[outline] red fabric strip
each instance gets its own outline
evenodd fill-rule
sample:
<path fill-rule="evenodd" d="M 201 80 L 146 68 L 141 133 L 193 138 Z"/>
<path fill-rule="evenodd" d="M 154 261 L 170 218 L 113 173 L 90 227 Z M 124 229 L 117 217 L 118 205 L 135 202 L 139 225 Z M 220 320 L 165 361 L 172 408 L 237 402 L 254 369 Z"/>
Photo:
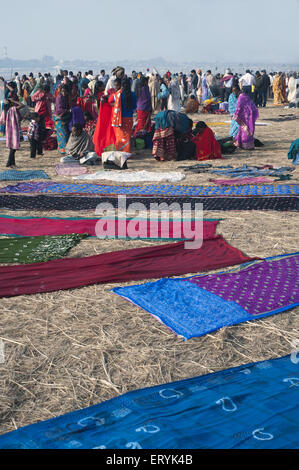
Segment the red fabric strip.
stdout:
<path fill-rule="evenodd" d="M 61 259 L 48 262 L 25 265 L 7 266 L 0 267 L 0 297 L 6 297 L 70 289 L 101 283 L 134 281 L 201 272 L 243 263 L 257 258 L 249 258 L 237 249 L 229 245 L 221 235 L 203 241 L 202 247 L 198 249 L 184 249 L 184 242 L 106 253 L 90 257 Z"/>
<path fill-rule="evenodd" d="M 29 236 L 52 235 L 59 235 L 76 233 L 79 234 L 87 233 L 91 236 L 96 236 L 96 225 L 101 219 L 81 219 L 76 220 L 43 218 L 31 218 L 27 219 L 19 218 L 4 218 L 0 217 L 0 235 L 7 235 Z M 169 220 L 169 233 L 167 228 L 168 224 L 160 221 L 150 222 L 150 219 L 140 222 L 146 225 L 145 235 L 140 236 L 146 238 L 160 238 L 170 239 L 177 238 L 182 238 L 193 239 L 188 233 L 189 228 L 194 233 L 195 226 L 195 222 L 187 223 L 187 230 L 184 227 L 183 222 Z M 119 221 L 115 219 L 115 227 L 108 223 L 106 227 L 101 224 L 97 225 L 97 233 L 100 238 L 107 236 L 111 237 L 120 234 Z M 218 221 L 203 221 L 203 238 L 209 238 L 214 237 Z M 126 233 L 128 233 L 128 226 L 132 225 L 129 220 L 126 220 Z"/>

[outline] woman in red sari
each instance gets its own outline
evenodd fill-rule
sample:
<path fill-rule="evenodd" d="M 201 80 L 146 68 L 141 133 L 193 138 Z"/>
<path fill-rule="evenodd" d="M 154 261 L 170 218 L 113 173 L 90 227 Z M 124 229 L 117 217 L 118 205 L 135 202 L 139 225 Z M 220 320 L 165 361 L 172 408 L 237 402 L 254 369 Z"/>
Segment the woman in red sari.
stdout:
<path fill-rule="evenodd" d="M 193 139 L 192 139 L 196 146 L 196 157 L 198 161 L 212 159 L 216 159 L 223 158 L 221 153 L 221 149 L 220 145 L 215 138 L 213 131 L 203 122 L 199 121 L 196 126 Z"/>

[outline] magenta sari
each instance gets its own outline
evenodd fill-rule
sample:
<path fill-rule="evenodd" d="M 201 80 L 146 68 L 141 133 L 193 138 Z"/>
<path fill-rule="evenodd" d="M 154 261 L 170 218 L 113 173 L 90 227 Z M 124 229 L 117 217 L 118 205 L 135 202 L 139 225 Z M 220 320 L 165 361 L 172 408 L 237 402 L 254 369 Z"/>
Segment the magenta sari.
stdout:
<path fill-rule="evenodd" d="M 248 95 L 244 93 L 241 93 L 237 101 L 236 109 L 234 115 L 232 119 L 239 124 L 239 129 L 234 142 L 236 146 L 245 149 L 254 149 L 254 139 L 255 123 L 259 115 L 257 107 L 255 105 Z"/>

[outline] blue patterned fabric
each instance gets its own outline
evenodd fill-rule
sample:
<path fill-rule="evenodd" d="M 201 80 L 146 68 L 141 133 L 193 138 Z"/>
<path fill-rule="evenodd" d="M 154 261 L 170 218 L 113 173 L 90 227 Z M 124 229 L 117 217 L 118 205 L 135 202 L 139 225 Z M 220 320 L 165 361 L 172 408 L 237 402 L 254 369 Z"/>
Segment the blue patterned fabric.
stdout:
<path fill-rule="evenodd" d="M 250 177 L 269 176 L 277 177 L 283 174 L 290 172 L 295 169 L 291 167 L 284 167 L 269 169 L 260 169 L 243 164 L 240 168 L 236 168 L 224 170 L 215 169 L 209 171 L 218 175 L 223 175 L 228 176 L 234 178 Z"/>
<path fill-rule="evenodd" d="M 209 186 L 157 185 L 135 186 L 112 186 L 86 183 L 80 184 L 48 182 L 43 186 L 39 183 L 31 182 L 33 183 L 21 183 L 14 185 L 10 185 L 0 189 L 0 193 L 19 193 L 23 194 L 30 193 L 63 194 L 78 194 L 119 195 L 123 194 L 128 195 L 142 195 L 193 196 L 285 196 L 290 195 L 295 196 L 299 195 L 299 184 L 259 185 Z"/>
<path fill-rule="evenodd" d="M 226 272 L 209 275 L 198 276 L 182 279 L 164 279 L 139 285 L 113 288 L 113 292 L 123 297 L 147 311 L 177 334 L 187 339 L 204 335 L 224 327 L 261 318 L 281 312 L 299 305 L 298 284 L 299 255 L 296 253 L 292 255 L 284 255 L 274 259 L 270 258 L 260 262 L 247 263 Z M 290 264 L 289 272 L 286 268 Z M 274 287 L 271 291 L 271 282 Z M 225 287 L 228 282 L 230 287 Z"/>
<path fill-rule="evenodd" d="M 30 170 L 26 171 L 16 170 L 5 170 L 7 171 L 0 172 L 0 181 L 13 181 L 22 180 L 41 179 L 50 179 L 48 175 L 42 170 Z"/>
<path fill-rule="evenodd" d="M 299 447 L 299 392 L 298 359 L 293 355 L 246 365 L 203 376 L 134 391 L 94 406 L 36 424 L 22 428 L 0 437 L 0 449 L 244 449 L 291 449 Z"/>
<path fill-rule="evenodd" d="M 154 316 L 178 335 L 184 338 L 189 339 L 193 337 L 198 337 L 223 327 L 236 324 L 245 321 L 252 320 L 252 315 L 249 315 L 244 309 L 233 302 L 229 302 L 212 293 L 198 287 L 194 284 L 177 279 L 161 279 L 161 280 L 140 285 L 114 288 L 112 291 L 139 306 Z"/>

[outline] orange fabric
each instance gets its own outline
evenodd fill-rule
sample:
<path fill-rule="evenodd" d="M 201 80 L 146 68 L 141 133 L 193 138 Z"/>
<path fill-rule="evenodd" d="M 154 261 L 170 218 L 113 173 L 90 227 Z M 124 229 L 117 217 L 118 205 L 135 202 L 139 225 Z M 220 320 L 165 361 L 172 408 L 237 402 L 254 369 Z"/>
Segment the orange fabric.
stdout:
<path fill-rule="evenodd" d="M 131 153 L 131 138 L 133 123 L 133 118 L 126 117 L 128 118 L 122 118 L 122 123 L 121 127 L 113 127 L 115 135 L 115 149 L 119 151 Z"/>
<path fill-rule="evenodd" d="M 121 127 L 122 125 L 122 115 L 121 96 L 121 91 L 119 91 L 114 94 L 114 97 L 115 101 L 112 115 L 112 126 L 115 127 Z"/>
<path fill-rule="evenodd" d="M 196 146 L 196 157 L 198 161 L 203 160 L 223 158 L 221 153 L 221 149 L 220 145 L 215 138 L 212 130 L 208 127 L 206 127 L 202 134 L 198 134 L 194 136 L 193 141 Z"/>

